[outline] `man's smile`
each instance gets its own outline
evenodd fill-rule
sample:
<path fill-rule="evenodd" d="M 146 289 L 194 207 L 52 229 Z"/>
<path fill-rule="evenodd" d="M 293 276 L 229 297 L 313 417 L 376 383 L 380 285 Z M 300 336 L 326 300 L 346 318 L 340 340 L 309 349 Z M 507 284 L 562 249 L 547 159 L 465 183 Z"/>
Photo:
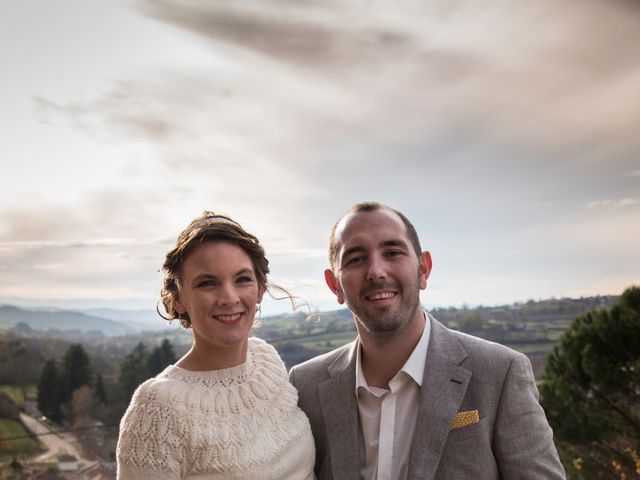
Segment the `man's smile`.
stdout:
<path fill-rule="evenodd" d="M 378 292 L 370 294 L 365 296 L 366 299 L 370 301 L 378 301 L 390 299 L 396 296 L 397 294 L 396 292 L 390 291 L 386 291 L 382 292 Z"/>

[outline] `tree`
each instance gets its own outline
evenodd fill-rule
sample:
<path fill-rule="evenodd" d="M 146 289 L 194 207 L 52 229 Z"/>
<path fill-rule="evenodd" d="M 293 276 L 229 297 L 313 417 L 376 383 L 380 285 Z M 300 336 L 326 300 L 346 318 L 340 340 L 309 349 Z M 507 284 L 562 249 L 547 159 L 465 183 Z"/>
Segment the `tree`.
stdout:
<path fill-rule="evenodd" d="M 149 376 L 154 376 L 160 373 L 168 366 L 176 362 L 176 356 L 171 343 L 168 339 L 164 339 L 159 347 L 154 348 L 147 358 L 147 367 Z"/>
<path fill-rule="evenodd" d="M 464 332 L 475 332 L 480 331 L 484 328 L 486 321 L 484 316 L 482 312 L 477 310 L 473 310 L 464 314 L 462 321 L 460 323 L 460 330 Z"/>
<path fill-rule="evenodd" d="M 554 433 L 570 478 L 636 478 L 640 469 L 640 370 L 640 287 L 631 287 L 624 292 L 619 301 L 611 310 L 594 310 L 577 318 L 547 360 L 541 392 L 541 400 Z"/>
<path fill-rule="evenodd" d="M 62 402 L 62 390 L 57 365 L 55 359 L 50 359 L 45 364 L 42 370 L 38 386 L 38 394 L 37 398 L 38 404 L 38 408 L 43 414 L 55 421 L 60 421 L 62 418 L 61 406 Z"/>
<path fill-rule="evenodd" d="M 73 426 L 78 427 L 84 427 L 93 420 L 93 402 L 94 392 L 90 387 L 85 385 L 80 388 L 75 390 L 72 396 L 71 403 L 71 417 Z"/>
<path fill-rule="evenodd" d="M 147 365 L 147 351 L 144 344 L 140 341 L 132 351 L 125 359 L 120 369 L 120 373 L 118 383 L 123 402 L 127 405 L 133 393 L 139 384 L 150 377 L 149 371 Z"/>
<path fill-rule="evenodd" d="M 62 369 L 63 401 L 68 403 L 71 399 L 74 391 L 86 385 L 91 386 L 93 374 L 89 358 L 81 344 L 72 344 L 67 350 L 63 358 Z"/>
<path fill-rule="evenodd" d="M 105 387 L 103 378 L 101 374 L 98 374 L 96 378 L 95 385 L 95 389 L 94 396 L 97 402 L 103 404 L 107 404 L 107 395 Z"/>

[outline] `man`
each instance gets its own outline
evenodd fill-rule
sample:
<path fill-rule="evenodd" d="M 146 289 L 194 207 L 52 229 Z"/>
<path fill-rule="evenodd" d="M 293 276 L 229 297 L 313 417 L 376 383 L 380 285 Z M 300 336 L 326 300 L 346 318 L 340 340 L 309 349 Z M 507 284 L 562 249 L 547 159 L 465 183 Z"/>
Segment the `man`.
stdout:
<path fill-rule="evenodd" d="M 402 213 L 376 202 L 355 205 L 335 224 L 330 237 L 329 259 L 331 268 L 325 271 L 325 280 L 340 304 L 346 304 L 352 312 L 359 335 L 355 342 L 294 367 L 289 377 L 299 392 L 299 404 L 309 417 L 316 443 L 316 473 L 319 479 L 413 479 L 461 480 L 514 479 L 565 479 L 553 440 L 553 435 L 540 404 L 530 363 L 525 356 L 500 345 L 447 329 L 422 309 L 418 293 L 426 287 L 432 264 L 430 253 L 422 252 L 416 230 Z"/>

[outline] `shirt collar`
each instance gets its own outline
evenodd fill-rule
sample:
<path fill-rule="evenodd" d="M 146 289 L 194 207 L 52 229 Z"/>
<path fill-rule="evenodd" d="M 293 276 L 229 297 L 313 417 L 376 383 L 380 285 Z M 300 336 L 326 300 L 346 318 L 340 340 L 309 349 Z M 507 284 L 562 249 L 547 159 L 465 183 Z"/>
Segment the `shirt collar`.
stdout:
<path fill-rule="evenodd" d="M 425 311 L 425 325 L 422 334 L 418 343 L 415 347 L 410 356 L 400 370 L 408 375 L 415 381 L 417 385 L 422 386 L 423 377 L 430 334 L 430 317 Z M 359 387 L 370 388 L 363 373 L 361 361 L 361 344 L 358 336 L 356 348 L 356 385 L 355 383 L 356 396 Z"/>

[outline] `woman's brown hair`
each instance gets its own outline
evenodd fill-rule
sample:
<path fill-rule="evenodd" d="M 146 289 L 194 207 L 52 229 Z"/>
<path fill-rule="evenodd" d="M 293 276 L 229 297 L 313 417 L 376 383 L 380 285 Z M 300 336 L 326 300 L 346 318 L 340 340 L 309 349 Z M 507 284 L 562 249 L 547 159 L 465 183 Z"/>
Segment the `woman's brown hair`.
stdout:
<path fill-rule="evenodd" d="M 184 328 L 190 328 L 191 322 L 188 313 L 180 313 L 176 310 L 175 305 L 181 278 L 181 272 L 184 262 L 192 251 L 207 242 L 224 241 L 239 246 L 251 259 L 258 284 L 261 289 L 266 292 L 271 286 L 283 292 L 293 301 L 293 297 L 285 290 L 275 285 L 269 284 L 267 277 L 269 271 L 269 263 L 265 256 L 265 252 L 257 237 L 245 231 L 242 226 L 230 218 L 210 211 L 206 211 L 194 220 L 180 233 L 173 249 L 167 253 L 162 268 L 164 272 L 163 286 L 161 290 L 160 299 L 166 312 L 167 316 L 158 311 L 162 317 L 168 320 L 178 319 Z"/>

